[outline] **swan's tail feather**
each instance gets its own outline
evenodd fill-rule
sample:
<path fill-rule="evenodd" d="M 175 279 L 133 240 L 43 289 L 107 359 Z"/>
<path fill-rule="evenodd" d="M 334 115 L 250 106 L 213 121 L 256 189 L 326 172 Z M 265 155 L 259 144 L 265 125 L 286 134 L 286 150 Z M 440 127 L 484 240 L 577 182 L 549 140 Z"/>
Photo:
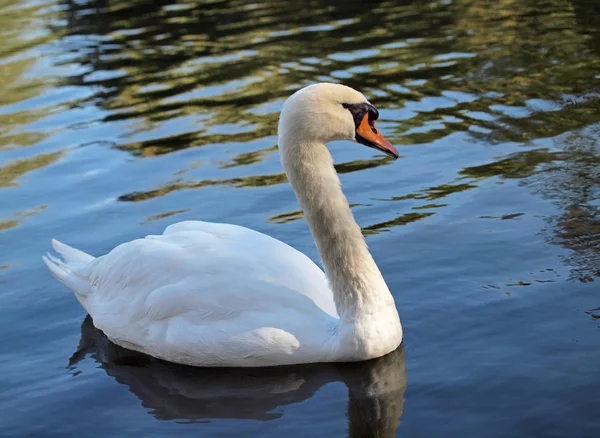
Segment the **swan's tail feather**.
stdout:
<path fill-rule="evenodd" d="M 84 278 L 78 275 L 76 271 L 83 268 L 95 259 L 93 256 L 64 244 L 58 241 L 53 239 L 52 244 L 53 248 L 61 255 L 64 261 L 57 258 L 48 253 L 46 256 L 41 257 L 49 269 L 52 275 L 58 280 L 74 291 L 78 298 L 87 296 L 90 289 L 89 282 Z"/>
<path fill-rule="evenodd" d="M 52 239 L 52 245 L 55 251 L 60 254 L 67 264 L 75 262 L 79 264 L 87 265 L 95 259 L 94 257 L 84 252 L 72 247 L 65 244 L 55 239 Z"/>

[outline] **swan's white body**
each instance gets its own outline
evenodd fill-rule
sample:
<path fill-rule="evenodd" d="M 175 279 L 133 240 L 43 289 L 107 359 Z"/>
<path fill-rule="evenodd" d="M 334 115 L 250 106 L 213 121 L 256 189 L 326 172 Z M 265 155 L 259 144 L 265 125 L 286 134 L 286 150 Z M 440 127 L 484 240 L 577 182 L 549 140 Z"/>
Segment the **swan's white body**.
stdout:
<path fill-rule="evenodd" d="M 52 245 L 65 261 L 50 256 L 43 259 L 54 276 L 72 290 L 97 327 L 118 345 L 173 362 L 199 366 L 266 366 L 318 362 L 356 361 L 382 356 L 396 349 L 402 340 L 402 330 L 393 299 L 365 243 L 344 196 L 325 142 L 336 139 L 355 140 L 353 117 L 340 103 L 359 104 L 367 100 L 358 92 L 342 85 L 318 84 L 299 91 L 286 101 L 279 124 L 279 144 L 283 165 L 304 211 L 322 257 L 327 275 L 306 256 L 282 242 L 261 233 L 235 225 L 190 221 L 169 226 L 162 235 L 154 235 L 120 245 L 106 255 L 96 258 L 56 241 Z"/>

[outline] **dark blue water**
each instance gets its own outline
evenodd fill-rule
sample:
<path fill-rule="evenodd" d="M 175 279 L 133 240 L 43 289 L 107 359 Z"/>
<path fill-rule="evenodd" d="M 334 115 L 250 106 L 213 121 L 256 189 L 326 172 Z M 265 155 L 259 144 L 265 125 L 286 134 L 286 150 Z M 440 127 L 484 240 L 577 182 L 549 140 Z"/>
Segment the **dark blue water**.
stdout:
<path fill-rule="evenodd" d="M 0 436 L 5 437 L 253 436 L 268 437 L 344 436 L 595 437 L 600 433 L 600 6 L 596 0 L 517 0 L 266 2 L 220 1 L 0 0 L 0 349 Z M 298 88 L 316 81 L 342 82 L 363 91 L 380 111 L 382 132 L 399 147 L 401 158 L 394 163 L 371 149 L 343 142 L 330 145 L 344 189 L 396 301 L 405 330 L 405 345 L 391 356 L 370 363 L 257 370 L 200 370 L 166 364 L 116 348 L 95 330 L 72 294 L 50 277 L 40 258 L 53 237 L 98 256 L 122 242 L 161 231 L 171 222 L 194 219 L 242 224 L 281 239 L 318 260 L 316 249 L 279 163 L 276 145 L 277 117 L 284 99 Z"/>

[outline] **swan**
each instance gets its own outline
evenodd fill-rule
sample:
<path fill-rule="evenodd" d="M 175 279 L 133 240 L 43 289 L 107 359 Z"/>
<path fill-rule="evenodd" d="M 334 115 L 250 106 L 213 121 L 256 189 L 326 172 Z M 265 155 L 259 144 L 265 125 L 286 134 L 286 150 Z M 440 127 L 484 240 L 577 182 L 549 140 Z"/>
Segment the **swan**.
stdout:
<path fill-rule="evenodd" d="M 153 359 L 146 355 L 122 348 L 109 341 L 103 333 L 94 327 L 88 314 L 81 323 L 81 337 L 76 352 L 71 356 L 67 368 L 73 376 L 90 372 L 89 360 L 94 368 L 94 381 L 105 381 L 95 371 L 102 370 L 111 379 L 124 386 L 136 397 L 146 413 L 160 420 L 202 422 L 219 419 L 251 419 L 261 421 L 275 420 L 287 414 L 287 406 L 309 401 L 326 385 L 336 382 L 345 385 L 348 390 L 346 418 L 336 418 L 334 411 L 328 419 L 348 423 L 348 437 L 376 436 L 381 437 L 395 437 L 403 411 L 404 395 L 408 384 L 406 370 L 405 351 L 402 346 L 382 358 L 362 362 L 303 365 L 262 368 L 194 368 Z M 119 405 L 115 407 L 116 412 L 103 412 L 111 417 L 113 424 L 118 423 L 120 416 L 130 416 L 131 409 Z"/>
<path fill-rule="evenodd" d="M 53 239 L 51 244 L 62 260 L 48 253 L 43 259 L 53 276 L 73 291 L 78 301 L 92 318 L 94 325 L 116 345 L 171 362 L 202 367 L 257 367 L 313 363 L 362 361 L 383 356 L 395 350 L 402 343 L 402 328 L 394 300 L 354 218 L 325 144 L 334 140 L 350 140 L 379 150 L 397 159 L 399 153 L 374 125 L 379 113 L 362 93 L 342 84 L 318 83 L 299 89 L 285 101 L 279 118 L 278 139 L 280 158 L 293 190 L 302 208 L 323 262 L 324 272 L 304 254 L 269 236 L 238 225 L 192 221 L 185 221 L 168 226 L 161 235 L 151 235 L 119 245 L 105 255 L 97 258 Z"/>

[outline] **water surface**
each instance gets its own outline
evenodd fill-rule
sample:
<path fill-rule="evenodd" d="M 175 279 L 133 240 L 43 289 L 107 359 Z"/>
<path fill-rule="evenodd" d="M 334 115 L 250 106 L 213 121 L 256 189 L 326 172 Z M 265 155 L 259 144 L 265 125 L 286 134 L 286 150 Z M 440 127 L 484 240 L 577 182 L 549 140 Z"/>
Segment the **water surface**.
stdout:
<path fill-rule="evenodd" d="M 382 436 L 593 437 L 600 431 L 600 6 L 596 0 L 515 0 L 267 2 L 221 1 L 0 0 L 0 332 L 1 436 L 274 436 Z M 298 367 L 253 371 L 187 369 L 138 357 L 110 344 L 93 326 L 70 292 L 51 278 L 40 259 L 52 236 L 97 256 L 122 242 L 162 231 L 170 222 L 191 219 L 237 223 L 265 232 L 319 260 L 308 229 L 278 160 L 276 133 L 278 113 L 285 98 L 300 87 L 318 81 L 340 82 L 362 90 L 381 112 L 380 128 L 401 152 L 395 163 L 374 150 L 339 141 L 330 146 L 346 194 L 371 250 L 394 295 L 405 330 L 405 345 L 390 357 L 364 364 Z"/>

